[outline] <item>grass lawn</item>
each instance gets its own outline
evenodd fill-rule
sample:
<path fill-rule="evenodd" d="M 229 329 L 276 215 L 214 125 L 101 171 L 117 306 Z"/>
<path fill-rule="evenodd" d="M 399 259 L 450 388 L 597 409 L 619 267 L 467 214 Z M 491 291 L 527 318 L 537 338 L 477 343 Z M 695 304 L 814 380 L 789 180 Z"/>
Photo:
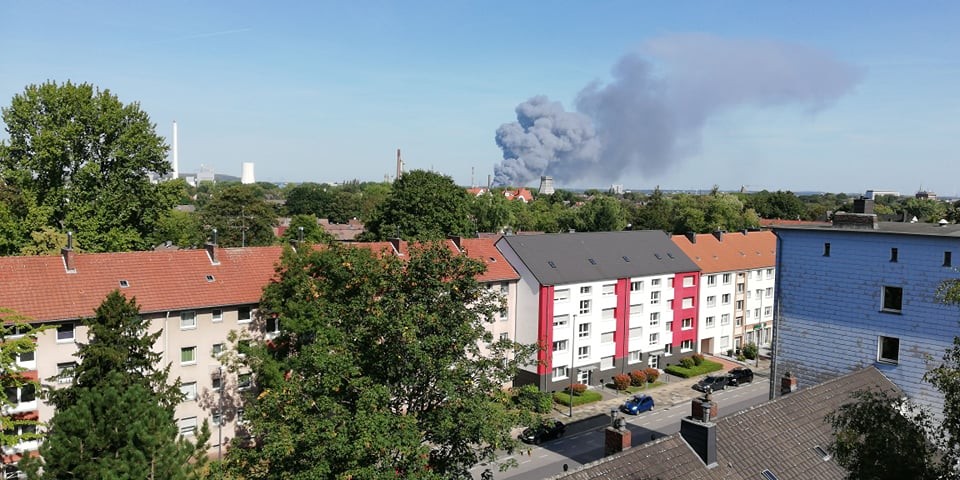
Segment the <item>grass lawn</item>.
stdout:
<path fill-rule="evenodd" d="M 625 392 L 631 394 L 642 392 L 664 385 L 665 385 L 665 382 L 658 380 L 653 383 L 647 383 L 646 387 L 642 386 L 631 386 L 624 390 L 619 390 L 620 394 Z M 611 390 L 616 390 L 616 386 L 612 383 L 608 383 L 604 386 Z"/>
<path fill-rule="evenodd" d="M 576 406 L 598 401 L 602 399 L 602 395 L 598 392 L 588 390 L 580 395 L 575 395 L 573 398 L 573 405 Z M 553 397 L 555 402 L 566 406 L 570 406 L 570 397 L 567 393 L 561 392 L 556 392 Z"/>
<path fill-rule="evenodd" d="M 719 363 L 708 360 L 704 360 L 700 365 L 688 369 L 680 365 L 669 365 L 665 370 L 667 373 L 684 378 L 689 378 L 716 371 L 723 369 L 723 365 Z"/>

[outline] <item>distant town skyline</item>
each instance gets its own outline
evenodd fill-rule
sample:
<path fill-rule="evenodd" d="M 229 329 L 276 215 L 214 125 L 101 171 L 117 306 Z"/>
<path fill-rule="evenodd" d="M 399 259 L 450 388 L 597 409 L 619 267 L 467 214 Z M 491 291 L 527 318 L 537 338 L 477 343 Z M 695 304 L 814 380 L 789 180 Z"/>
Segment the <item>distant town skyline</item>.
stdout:
<path fill-rule="evenodd" d="M 173 120 L 179 124 L 179 171 L 197 172 L 201 164 L 239 178 L 243 162 L 254 162 L 257 180 L 275 182 L 379 181 L 394 174 L 396 149 L 401 148 L 406 168 L 440 171 L 462 185 L 486 185 L 488 176 L 537 188 L 540 167 L 557 177 L 557 188 L 605 188 L 618 183 L 628 189 L 703 190 L 776 190 L 842 192 L 892 190 L 908 196 L 922 189 L 948 197 L 960 195 L 960 163 L 953 158 L 960 147 L 960 100 L 954 92 L 960 76 L 957 23 L 960 5 L 950 2 L 810 2 L 791 4 L 734 1 L 653 5 L 624 2 L 341 2 L 268 5 L 255 2 L 200 4 L 179 1 L 140 5 L 111 1 L 71 3 L 41 1 L 0 3 L 0 15 L 10 20 L 0 34 L 0 106 L 27 87 L 47 80 L 85 82 L 110 90 L 125 102 L 138 102 L 170 144 Z"/>

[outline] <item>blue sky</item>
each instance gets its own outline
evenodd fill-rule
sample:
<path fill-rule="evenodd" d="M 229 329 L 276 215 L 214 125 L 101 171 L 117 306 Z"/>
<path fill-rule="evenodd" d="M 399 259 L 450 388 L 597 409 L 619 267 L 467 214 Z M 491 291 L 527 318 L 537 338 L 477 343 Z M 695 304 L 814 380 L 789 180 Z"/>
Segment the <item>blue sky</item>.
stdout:
<path fill-rule="evenodd" d="M 638 168 L 627 158 L 611 167 L 602 148 L 594 166 L 566 176 L 561 187 L 605 187 L 618 182 L 628 188 L 731 189 L 854 192 L 875 189 L 912 193 L 922 188 L 944 195 L 960 195 L 960 41 L 960 2 L 671 2 L 518 2 L 514 1 L 360 2 L 78 2 L 0 1 L 0 17 L 6 18 L 0 37 L 0 105 L 29 85 L 47 80 L 85 82 L 109 89 L 126 102 L 138 101 L 169 141 L 173 119 L 179 124 L 181 172 L 195 171 L 202 163 L 221 173 L 239 175 L 242 162 L 255 162 L 258 181 L 380 180 L 394 171 L 395 149 L 401 148 L 408 168 L 435 169 L 463 184 L 484 184 L 504 156 L 495 139 L 499 126 L 517 121 L 516 107 L 541 94 L 573 113 L 584 88 L 593 82 L 602 87 L 614 84 L 611 71 L 624 56 L 634 55 L 653 68 L 649 77 L 674 97 L 665 109 L 698 102 L 705 83 L 717 76 L 715 96 L 740 87 L 742 78 L 754 79 L 761 89 L 766 77 L 753 74 L 768 67 L 746 56 L 730 77 L 699 66 L 716 63 L 720 73 L 732 69 L 724 56 L 737 57 L 736 49 L 769 46 L 786 60 L 784 70 L 817 88 L 829 75 L 818 70 L 825 63 L 854 73 L 815 103 L 810 98 L 758 99 L 749 95 L 719 102 L 682 131 L 656 168 Z M 824 62 L 793 62 L 794 52 L 809 51 Z M 628 137 L 644 123 L 618 125 Z M 678 75 L 678 58 L 687 58 L 687 76 Z M 656 118 L 638 109 L 632 118 Z M 699 83 L 684 90 L 676 83 Z M 597 124 L 601 139 L 610 133 Z"/>

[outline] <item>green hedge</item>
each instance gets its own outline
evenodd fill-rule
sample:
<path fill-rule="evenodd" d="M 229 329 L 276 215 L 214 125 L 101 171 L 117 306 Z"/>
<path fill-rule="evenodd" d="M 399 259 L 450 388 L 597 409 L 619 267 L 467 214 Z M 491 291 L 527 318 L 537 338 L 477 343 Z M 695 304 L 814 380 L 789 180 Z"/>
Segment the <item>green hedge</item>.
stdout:
<path fill-rule="evenodd" d="M 724 369 L 723 365 L 719 363 L 708 360 L 704 360 L 699 366 L 694 366 L 691 368 L 685 368 L 680 365 L 670 365 L 665 368 L 666 372 L 673 375 L 684 378 L 689 378 Z"/>
<path fill-rule="evenodd" d="M 588 390 L 580 395 L 575 395 L 573 398 L 574 406 L 581 405 L 598 401 L 602 399 L 602 396 L 599 392 Z M 554 401 L 565 406 L 570 406 L 570 396 L 563 392 L 558 392 L 553 395 Z"/>

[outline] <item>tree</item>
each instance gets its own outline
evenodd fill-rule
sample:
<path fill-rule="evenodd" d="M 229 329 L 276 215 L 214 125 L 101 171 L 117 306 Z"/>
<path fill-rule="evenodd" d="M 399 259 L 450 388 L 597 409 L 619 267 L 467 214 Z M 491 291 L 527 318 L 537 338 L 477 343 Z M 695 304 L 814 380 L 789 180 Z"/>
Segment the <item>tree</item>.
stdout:
<path fill-rule="evenodd" d="M 31 326 L 28 319 L 8 309 L 0 308 L 0 360 L 0 382 L 5 394 L 0 400 L 0 405 L 5 410 L 16 405 L 10 398 L 25 400 L 34 397 L 39 389 L 39 383 L 24 375 L 25 368 L 19 365 L 18 361 L 35 353 L 37 336 L 43 329 Z M 0 419 L 0 446 L 11 447 L 25 441 L 37 440 L 41 437 L 37 433 L 38 421 L 23 417 L 2 415 Z"/>
<path fill-rule="evenodd" d="M 394 182 L 393 189 L 369 222 L 366 223 L 367 238 L 382 240 L 398 236 L 410 240 L 430 240 L 443 239 L 447 234 L 468 235 L 474 228 L 469 216 L 468 198 L 465 190 L 455 184 L 451 178 L 437 173 L 420 170 L 416 170 L 406 173 Z"/>
<path fill-rule="evenodd" d="M 292 217 L 289 226 L 284 233 L 282 239 L 287 243 L 301 240 L 307 243 L 314 244 L 319 244 L 333 241 L 333 237 L 320 227 L 316 217 L 312 215 L 296 215 Z M 301 227 L 303 230 L 301 239 Z"/>
<path fill-rule="evenodd" d="M 511 210 L 510 205 L 511 201 L 506 199 L 503 195 L 488 192 L 478 196 L 473 196 L 469 198 L 469 203 L 471 216 L 475 224 L 475 231 L 480 232 L 499 232 L 503 227 L 511 225 Z M 523 202 L 517 201 L 511 203 L 523 204 Z"/>
<path fill-rule="evenodd" d="M 276 214 L 274 208 L 264 199 L 262 190 L 256 185 L 231 184 L 215 191 L 213 196 L 200 212 L 201 221 L 208 233 L 215 227 L 218 232 L 218 244 L 225 247 L 258 246 L 270 245 L 277 241 L 272 228 L 276 225 Z"/>
<path fill-rule="evenodd" d="M 333 244 L 322 250 L 285 251 L 278 280 L 266 287 L 260 306 L 264 315 L 277 315 L 282 335 L 260 348 L 252 348 L 246 359 L 255 374 L 260 391 L 244 411 L 256 448 L 245 448 L 236 442 L 228 452 L 226 462 L 231 473 L 246 478 L 469 478 L 469 467 L 494 458 L 498 450 L 512 451 L 518 443 L 509 433 L 514 426 L 533 422 L 533 413 L 515 407 L 501 385 L 515 374 L 518 363 L 527 361 L 532 350 L 507 340 L 494 340 L 484 326 L 501 307 L 498 293 L 482 287 L 475 279 L 483 265 L 438 243 L 413 247 L 407 259 L 373 254 L 369 250 Z M 480 355 L 480 343 L 490 348 L 489 355 Z"/>
<path fill-rule="evenodd" d="M 162 331 L 147 334 L 149 323 L 141 317 L 135 300 L 128 300 L 117 290 L 108 295 L 92 317 L 81 322 L 88 328 L 89 343 L 80 343 L 76 355 L 79 361 L 72 374 L 69 387 L 49 390 L 45 394 L 56 411 L 49 424 L 46 439 L 40 446 L 41 459 L 27 459 L 22 464 L 32 478 L 39 478 L 38 471 L 42 469 L 44 478 L 137 478 L 182 479 L 191 478 L 196 468 L 202 468 L 209 432 L 205 422 L 195 444 L 177 436 L 178 430 L 173 418 L 174 408 L 182 399 L 178 381 L 168 382 L 168 368 L 157 368 L 163 356 L 153 348 Z"/>
<path fill-rule="evenodd" d="M 5 184 L 20 191 L 43 216 L 42 224 L 55 229 L 72 230 L 88 251 L 114 251 L 148 248 L 147 238 L 160 215 L 174 205 L 161 184 L 151 183 L 149 175 L 166 175 L 171 169 L 166 159 L 167 147 L 147 115 L 137 103 L 123 104 L 115 95 L 88 84 L 48 83 L 27 86 L 23 93 L 14 96 L 10 106 L 1 110 L 10 141 L 0 143 L 0 176 Z"/>
<path fill-rule="evenodd" d="M 172 209 L 158 219 L 156 228 L 150 237 L 150 243 L 154 245 L 161 245 L 168 241 L 181 248 L 194 248 L 203 244 L 206 236 L 199 217 L 197 213 Z"/>
<path fill-rule="evenodd" d="M 647 200 L 643 206 L 638 212 L 638 216 L 632 222 L 635 229 L 642 229 L 672 231 L 672 204 L 673 200 L 668 197 L 657 187 Z"/>
<path fill-rule="evenodd" d="M 623 229 L 627 224 L 625 212 L 620 203 L 617 199 L 611 196 L 603 195 L 598 194 L 579 209 L 580 226 L 580 230 L 593 232 L 600 231 L 618 231 Z"/>

